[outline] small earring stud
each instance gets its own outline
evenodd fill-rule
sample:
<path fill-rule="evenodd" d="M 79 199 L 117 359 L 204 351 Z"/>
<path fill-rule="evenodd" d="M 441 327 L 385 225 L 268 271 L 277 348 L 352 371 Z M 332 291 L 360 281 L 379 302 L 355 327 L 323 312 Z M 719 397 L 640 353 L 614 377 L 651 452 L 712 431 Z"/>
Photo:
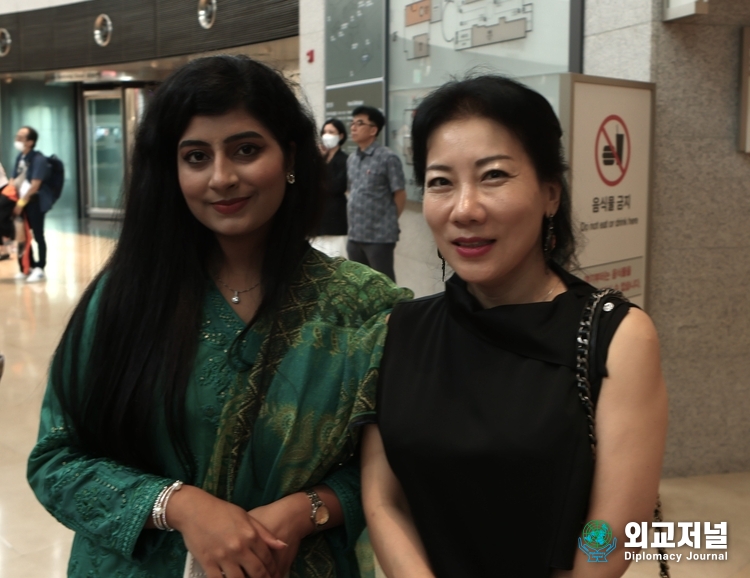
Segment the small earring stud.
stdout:
<path fill-rule="evenodd" d="M 291 171 L 286 175 L 286 179 L 289 184 L 294 184 L 296 180 L 294 172 L 291 172 Z"/>

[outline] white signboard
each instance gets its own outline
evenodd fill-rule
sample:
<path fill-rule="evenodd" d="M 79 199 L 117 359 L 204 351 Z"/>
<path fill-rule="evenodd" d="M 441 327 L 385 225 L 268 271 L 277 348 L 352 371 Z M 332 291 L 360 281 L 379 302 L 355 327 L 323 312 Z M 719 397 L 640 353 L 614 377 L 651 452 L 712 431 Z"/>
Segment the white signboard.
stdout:
<path fill-rule="evenodd" d="M 580 224 L 584 242 L 579 258 L 585 279 L 596 287 L 613 287 L 620 290 L 634 302 L 642 306 L 646 288 L 648 215 L 650 179 L 652 111 L 652 84 L 612 81 L 618 85 L 587 82 L 583 76 L 572 83 L 572 121 L 570 158 L 571 168 L 571 186 L 574 216 Z"/>

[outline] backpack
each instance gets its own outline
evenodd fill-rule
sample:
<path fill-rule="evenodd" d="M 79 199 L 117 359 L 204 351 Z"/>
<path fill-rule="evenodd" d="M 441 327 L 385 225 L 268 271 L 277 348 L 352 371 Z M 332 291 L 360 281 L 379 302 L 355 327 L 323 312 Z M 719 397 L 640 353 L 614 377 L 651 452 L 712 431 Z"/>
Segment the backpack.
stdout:
<path fill-rule="evenodd" d="M 47 176 L 44 180 L 44 184 L 46 185 L 50 192 L 54 202 L 59 199 L 64 185 L 64 163 L 55 155 L 53 154 L 46 158 L 49 166 L 49 172 Z"/>

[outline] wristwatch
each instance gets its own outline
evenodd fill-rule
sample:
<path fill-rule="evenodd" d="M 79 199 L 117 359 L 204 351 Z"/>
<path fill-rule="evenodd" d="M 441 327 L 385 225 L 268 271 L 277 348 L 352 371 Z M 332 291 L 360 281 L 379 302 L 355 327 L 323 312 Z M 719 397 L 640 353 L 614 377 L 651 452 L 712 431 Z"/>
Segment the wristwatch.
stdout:
<path fill-rule="evenodd" d="M 310 518 L 314 527 L 314 532 L 320 531 L 328 523 L 330 516 L 328 508 L 315 491 L 309 488 L 305 493 L 311 502 L 311 513 Z"/>

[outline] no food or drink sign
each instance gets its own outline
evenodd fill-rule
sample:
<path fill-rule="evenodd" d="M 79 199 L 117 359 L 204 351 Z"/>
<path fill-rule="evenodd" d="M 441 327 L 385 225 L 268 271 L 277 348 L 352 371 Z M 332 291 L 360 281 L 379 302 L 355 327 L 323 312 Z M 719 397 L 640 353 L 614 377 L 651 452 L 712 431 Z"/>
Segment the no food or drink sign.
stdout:
<path fill-rule="evenodd" d="M 617 185 L 624 179 L 629 167 L 631 155 L 631 144 L 629 132 L 626 124 L 620 116 L 612 114 L 605 118 L 598 130 L 595 142 L 595 163 L 599 176 L 606 185 L 613 187 Z"/>

